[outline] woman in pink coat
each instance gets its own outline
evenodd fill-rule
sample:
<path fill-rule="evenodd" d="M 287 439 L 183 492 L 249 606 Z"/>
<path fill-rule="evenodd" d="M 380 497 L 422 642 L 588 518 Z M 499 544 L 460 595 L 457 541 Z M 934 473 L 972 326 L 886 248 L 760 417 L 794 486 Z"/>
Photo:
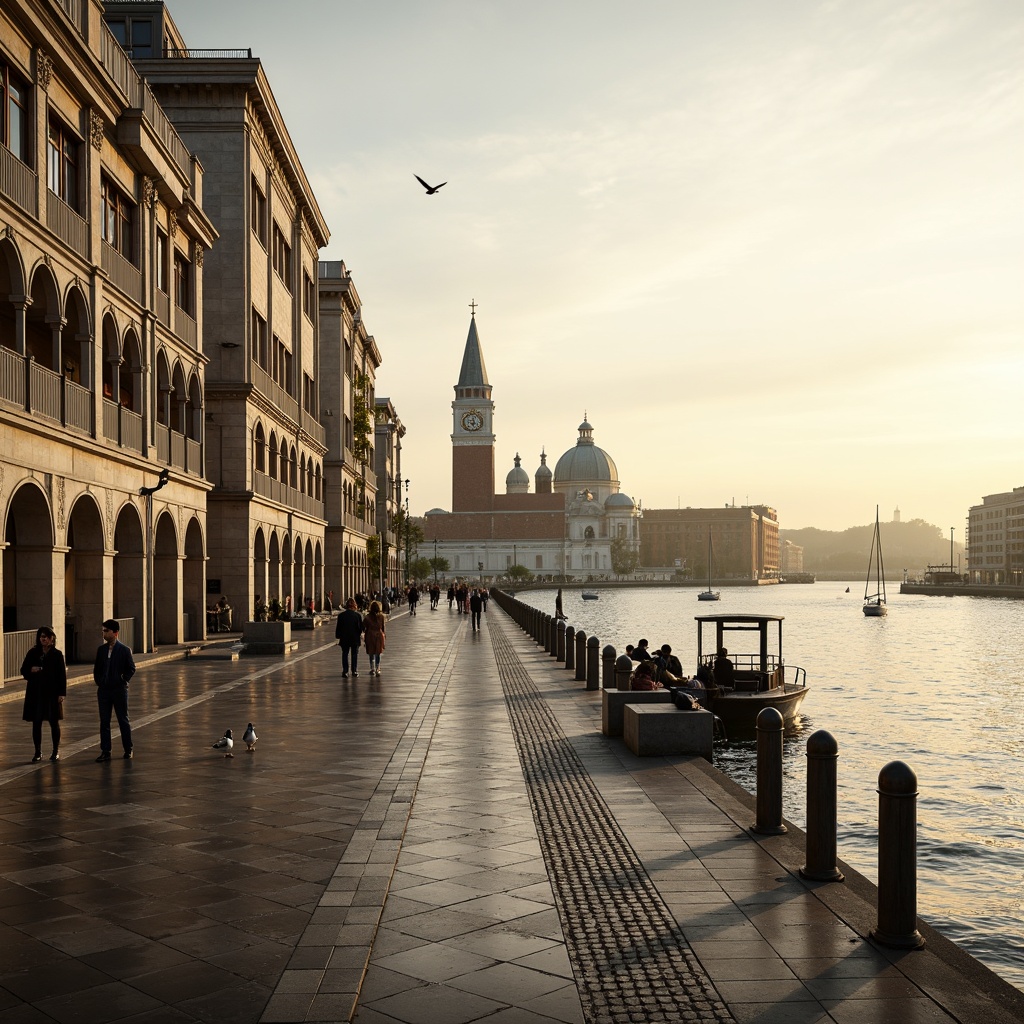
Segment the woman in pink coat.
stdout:
<path fill-rule="evenodd" d="M 379 602 L 373 601 L 363 622 L 363 638 L 364 646 L 370 662 L 370 676 L 380 675 L 380 655 L 385 650 L 386 632 L 386 618 L 382 611 Z"/>

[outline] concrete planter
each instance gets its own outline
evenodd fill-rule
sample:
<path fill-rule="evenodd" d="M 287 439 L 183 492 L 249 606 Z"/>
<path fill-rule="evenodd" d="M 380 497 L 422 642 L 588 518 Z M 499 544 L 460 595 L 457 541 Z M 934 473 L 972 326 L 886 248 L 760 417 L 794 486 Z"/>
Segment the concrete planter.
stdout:
<path fill-rule="evenodd" d="M 291 636 L 291 622 L 276 621 L 274 622 L 247 622 L 244 627 L 242 640 L 245 645 L 245 654 L 282 654 L 295 649 L 296 645 Z"/>

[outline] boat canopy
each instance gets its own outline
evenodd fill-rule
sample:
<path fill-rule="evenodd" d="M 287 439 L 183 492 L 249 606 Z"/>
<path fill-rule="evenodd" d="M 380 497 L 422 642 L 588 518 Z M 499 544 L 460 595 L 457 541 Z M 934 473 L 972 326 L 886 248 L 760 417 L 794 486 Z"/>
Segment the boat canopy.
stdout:
<path fill-rule="evenodd" d="M 777 642 L 777 663 L 782 664 L 782 624 L 785 616 L 745 614 L 721 614 L 717 615 L 694 616 L 698 624 L 698 663 L 703 662 L 703 637 L 705 624 L 714 625 L 715 631 L 715 652 L 727 645 L 723 641 L 726 633 L 735 632 L 756 632 L 758 636 L 757 648 L 760 671 L 767 671 L 769 667 L 768 632 L 770 623 L 778 623 Z"/>

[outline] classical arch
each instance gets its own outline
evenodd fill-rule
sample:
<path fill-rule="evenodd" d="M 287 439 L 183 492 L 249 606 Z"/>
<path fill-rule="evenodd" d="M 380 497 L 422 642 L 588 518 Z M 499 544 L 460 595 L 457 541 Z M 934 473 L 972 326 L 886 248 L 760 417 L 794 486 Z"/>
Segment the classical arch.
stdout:
<path fill-rule="evenodd" d="M 178 433 L 184 434 L 186 423 L 186 406 L 188 398 L 184 373 L 180 361 L 175 361 L 172 372 L 171 382 L 173 391 L 170 397 L 169 410 L 169 425 L 172 430 Z"/>
<path fill-rule="evenodd" d="M 254 428 L 253 435 L 253 466 L 255 471 L 265 474 L 267 470 L 266 465 L 266 440 L 262 423 L 261 421 L 257 421 Z"/>
<path fill-rule="evenodd" d="M 280 543 L 276 531 L 272 531 L 270 535 L 268 561 L 267 602 L 275 598 L 281 600 L 284 596 L 281 586 L 281 564 Z"/>
<path fill-rule="evenodd" d="M 279 458 L 278 443 L 276 433 L 272 428 L 268 446 L 268 463 L 267 472 L 270 477 L 277 479 L 279 475 Z"/>
<path fill-rule="evenodd" d="M 181 602 L 179 579 L 178 541 L 171 512 L 165 509 L 157 518 L 154 529 L 154 611 L 154 644 L 173 644 L 179 642 L 179 626 Z"/>
<path fill-rule="evenodd" d="M 304 592 L 306 599 L 313 598 L 315 605 L 319 605 L 320 598 L 320 594 L 314 569 L 313 558 L 313 550 L 312 543 L 308 538 L 305 545 L 304 560 Z"/>
<path fill-rule="evenodd" d="M 127 503 L 120 509 L 116 522 L 114 540 L 115 555 L 113 562 L 113 614 L 122 624 L 122 634 L 124 634 L 124 620 L 130 619 L 134 620 L 133 632 L 141 641 L 143 634 L 145 599 L 145 563 L 143 526 L 138 509 L 132 503 Z"/>
<path fill-rule="evenodd" d="M 59 370 L 57 364 L 60 354 L 60 335 L 62 323 L 62 312 L 58 289 L 53 273 L 45 264 L 40 263 L 33 270 L 30 295 L 32 300 L 26 315 L 26 350 L 40 366 L 53 371 Z"/>
<path fill-rule="evenodd" d="M 253 580 L 252 591 L 255 597 L 262 598 L 265 603 L 269 603 L 270 596 L 268 592 L 268 578 L 267 545 L 262 527 L 256 527 L 253 543 Z"/>
<path fill-rule="evenodd" d="M 37 483 L 30 481 L 19 486 L 11 497 L 6 513 L 4 538 L 7 545 L 3 552 L 3 632 L 8 633 L 37 629 L 40 625 L 51 624 L 60 637 L 62 622 L 54 622 L 54 568 L 53 564 L 54 532 L 50 506 L 45 494 Z"/>
<path fill-rule="evenodd" d="M 191 439 L 197 442 L 202 442 L 203 405 L 202 394 L 202 386 L 198 374 L 194 372 L 189 377 L 187 388 L 187 398 L 185 410 L 184 434 Z"/>
<path fill-rule="evenodd" d="M 186 528 L 184 549 L 185 557 L 182 569 L 182 590 L 183 594 L 182 611 L 186 617 L 184 635 L 186 641 L 203 639 L 205 635 L 205 542 L 201 523 L 197 517 L 193 514 Z"/>
<path fill-rule="evenodd" d="M 165 426 L 170 426 L 171 418 L 171 410 L 173 402 L 171 372 L 165 349 L 161 348 L 157 353 L 156 378 L 157 393 L 156 416 L 157 422 Z"/>
<path fill-rule="evenodd" d="M 101 510 L 92 494 L 84 493 L 76 500 L 68 520 L 66 545 L 69 549 L 64 556 L 65 570 L 65 596 L 66 616 L 74 625 L 74 636 L 66 638 L 65 654 L 68 660 L 91 660 L 99 641 L 97 637 L 99 624 L 110 615 L 104 603 L 104 556 L 105 542 Z M 95 645 L 85 641 L 86 637 L 96 640 Z"/>
<path fill-rule="evenodd" d="M 0 345 L 16 351 L 18 347 L 18 333 L 17 320 L 13 304 L 8 300 L 11 295 L 25 295 L 25 273 L 20 253 L 13 241 L 7 238 L 0 238 Z"/>
<path fill-rule="evenodd" d="M 60 371 L 65 374 L 70 381 L 91 389 L 93 385 L 92 362 L 92 332 L 88 304 L 82 291 L 75 282 L 68 290 L 65 298 L 64 313 L 65 323 L 61 337 Z"/>

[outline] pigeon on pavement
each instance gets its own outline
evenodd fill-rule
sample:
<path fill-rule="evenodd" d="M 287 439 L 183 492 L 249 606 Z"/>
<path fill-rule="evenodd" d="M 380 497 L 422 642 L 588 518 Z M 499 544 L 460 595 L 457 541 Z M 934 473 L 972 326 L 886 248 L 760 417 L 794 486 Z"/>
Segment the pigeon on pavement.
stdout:
<path fill-rule="evenodd" d="M 233 746 L 232 729 L 227 729 L 223 737 L 216 741 L 212 746 L 213 749 L 224 751 L 224 757 L 233 757 L 232 750 Z"/>
<path fill-rule="evenodd" d="M 249 722 L 243 737 L 243 741 L 246 743 L 247 751 L 252 752 L 254 751 L 256 742 L 258 738 L 254 728 L 253 723 Z"/>

